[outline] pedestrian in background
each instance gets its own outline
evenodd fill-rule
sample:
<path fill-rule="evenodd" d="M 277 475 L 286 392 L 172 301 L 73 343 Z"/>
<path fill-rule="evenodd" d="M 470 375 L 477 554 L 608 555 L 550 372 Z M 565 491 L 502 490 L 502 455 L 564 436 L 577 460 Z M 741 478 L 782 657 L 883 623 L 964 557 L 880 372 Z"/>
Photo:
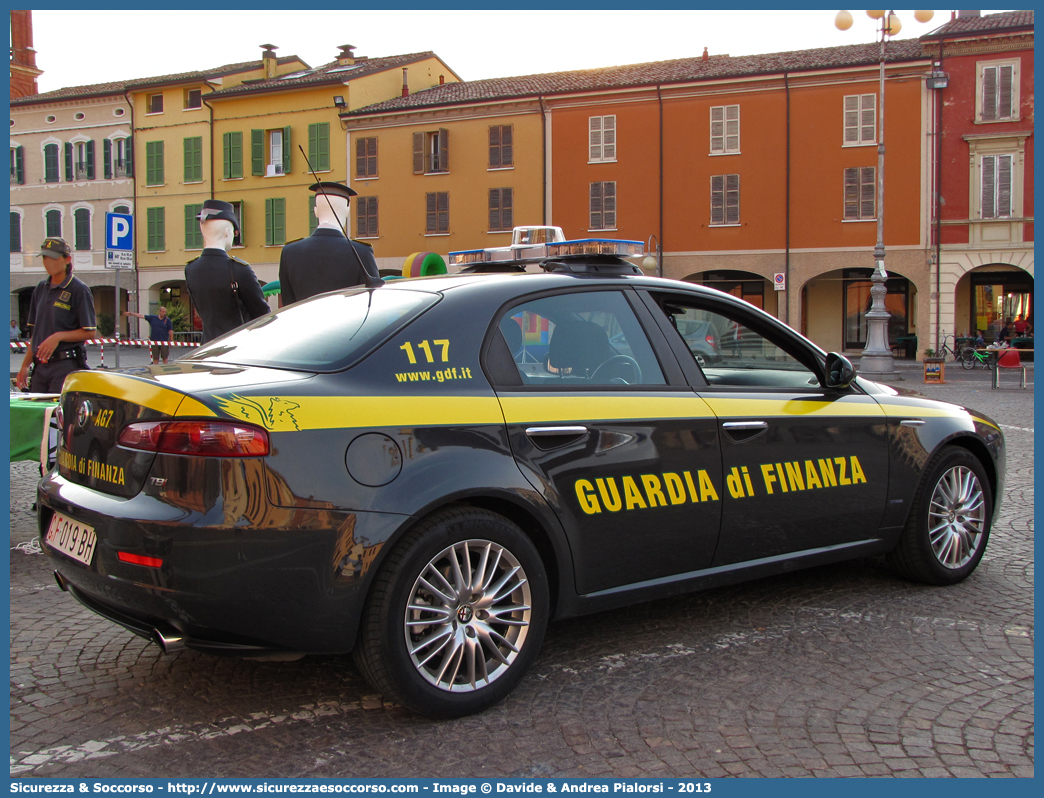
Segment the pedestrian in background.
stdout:
<path fill-rule="evenodd" d="M 186 265 L 185 273 L 188 290 L 203 323 L 203 344 L 208 342 L 271 310 L 264 298 L 260 283 L 249 264 L 229 255 L 234 236 L 239 230 L 239 221 L 230 202 L 218 200 L 205 200 L 199 217 L 205 246 L 200 256 Z"/>
<path fill-rule="evenodd" d="M 87 285 L 72 275 L 71 248 L 67 242 L 58 237 L 48 237 L 43 241 L 40 254 L 49 277 L 37 285 L 32 295 L 27 323 L 31 330 L 31 340 L 16 379 L 16 387 L 36 393 L 60 393 L 66 376 L 73 371 L 87 368 L 86 351 L 82 343 L 94 335 L 97 327 L 92 293 Z M 28 372 L 31 364 L 32 370 L 31 378 Z"/>
<path fill-rule="evenodd" d="M 316 193 L 315 210 L 318 226 L 310 236 L 287 243 L 281 252 L 279 272 L 280 301 L 283 306 L 326 292 L 361 285 L 372 287 L 383 285 L 371 246 L 349 239 L 345 233 L 350 199 L 358 193 L 343 183 L 328 181 L 311 185 L 309 189 Z"/>
<path fill-rule="evenodd" d="M 123 312 L 125 317 L 131 316 L 146 320 L 150 326 L 151 355 L 153 363 L 157 363 L 161 357 L 164 364 L 168 363 L 169 349 L 169 343 L 173 338 L 173 322 L 167 315 L 167 307 L 161 306 L 158 310 L 158 315 L 150 315 L 127 311 Z"/>
<path fill-rule="evenodd" d="M 10 340 L 13 342 L 20 340 L 20 330 L 17 324 L 16 320 L 12 319 L 10 323 Z"/>

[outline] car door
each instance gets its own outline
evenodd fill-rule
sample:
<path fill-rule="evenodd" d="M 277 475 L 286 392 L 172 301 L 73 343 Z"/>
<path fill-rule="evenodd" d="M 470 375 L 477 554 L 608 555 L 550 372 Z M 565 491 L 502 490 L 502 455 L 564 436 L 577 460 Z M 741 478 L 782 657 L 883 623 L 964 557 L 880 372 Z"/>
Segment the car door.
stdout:
<path fill-rule="evenodd" d="M 670 320 L 669 329 L 701 329 L 720 343 L 709 356 L 705 340 L 699 348 L 681 334 L 672 338 L 673 346 L 689 354 L 695 392 L 706 401 L 717 417 L 724 483 L 722 530 L 713 563 L 714 567 L 853 544 L 878 537 L 887 500 L 888 464 L 886 421 L 882 408 L 855 386 L 840 390 L 823 388 L 821 355 L 806 340 L 765 314 L 729 299 L 695 294 L 653 293 L 652 297 Z"/>
<path fill-rule="evenodd" d="M 638 316 L 652 317 L 648 309 L 629 300 L 630 291 L 614 290 L 559 291 L 522 301 L 502 311 L 489 355 L 507 366 L 489 369 L 506 419 L 513 455 L 532 486 L 556 512 L 566 532 L 574 562 L 576 588 L 579 594 L 592 594 L 704 568 L 713 558 L 722 513 L 721 462 L 715 418 L 706 401 L 692 393 L 656 325 L 652 329 L 671 362 L 660 362 Z"/>

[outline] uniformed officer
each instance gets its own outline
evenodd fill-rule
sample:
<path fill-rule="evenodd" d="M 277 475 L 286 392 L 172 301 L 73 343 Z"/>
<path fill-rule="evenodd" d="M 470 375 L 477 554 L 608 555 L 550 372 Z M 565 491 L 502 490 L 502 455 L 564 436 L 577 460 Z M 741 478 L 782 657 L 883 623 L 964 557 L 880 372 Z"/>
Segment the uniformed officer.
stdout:
<path fill-rule="evenodd" d="M 280 262 L 279 275 L 281 302 L 285 305 L 325 292 L 360 285 L 375 287 L 383 284 L 371 247 L 364 243 L 351 240 L 345 234 L 350 198 L 358 193 L 345 184 L 331 181 L 313 184 L 308 188 L 316 193 L 315 212 L 319 224 L 310 237 L 290 242 L 283 247 Z"/>
<path fill-rule="evenodd" d="M 235 234 L 239 229 L 239 221 L 230 202 L 209 199 L 204 201 L 199 217 L 205 248 L 200 256 L 186 265 L 186 280 L 190 296 L 203 322 L 203 343 L 209 342 L 247 322 L 271 311 L 264 297 L 260 283 L 249 264 L 228 254 Z"/>
<path fill-rule="evenodd" d="M 50 237 L 43 241 L 40 253 L 49 278 L 39 283 L 33 291 L 28 320 L 31 331 L 31 341 L 16 379 L 17 387 L 36 393 L 60 393 L 66 376 L 73 371 L 87 368 L 85 348 L 80 344 L 94 335 L 97 327 L 93 298 L 88 286 L 72 275 L 71 247 L 62 238 Z M 28 373 L 31 363 L 33 367 L 31 380 Z"/>

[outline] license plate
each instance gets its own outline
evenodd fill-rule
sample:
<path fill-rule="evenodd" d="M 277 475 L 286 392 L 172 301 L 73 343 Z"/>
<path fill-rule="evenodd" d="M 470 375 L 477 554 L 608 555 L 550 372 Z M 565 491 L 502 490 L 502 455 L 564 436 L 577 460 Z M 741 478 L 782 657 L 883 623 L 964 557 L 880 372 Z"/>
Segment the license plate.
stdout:
<path fill-rule="evenodd" d="M 93 527 L 88 526 L 56 512 L 51 519 L 45 540 L 48 545 L 74 559 L 87 565 L 91 565 L 96 543 L 96 535 Z"/>

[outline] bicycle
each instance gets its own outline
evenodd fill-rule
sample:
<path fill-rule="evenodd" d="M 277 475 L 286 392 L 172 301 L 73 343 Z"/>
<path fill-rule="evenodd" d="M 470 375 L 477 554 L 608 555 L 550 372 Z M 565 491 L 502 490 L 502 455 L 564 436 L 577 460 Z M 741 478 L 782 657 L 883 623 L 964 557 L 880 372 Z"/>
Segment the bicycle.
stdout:
<path fill-rule="evenodd" d="M 995 360 L 992 353 L 987 351 L 979 351 L 975 348 L 970 346 L 964 348 L 961 353 L 962 367 L 969 370 L 974 369 L 976 364 L 980 364 L 985 369 L 994 369 Z"/>
<path fill-rule="evenodd" d="M 956 347 L 956 341 L 955 337 L 944 333 L 941 334 L 942 343 L 936 355 L 945 359 L 949 354 L 955 362 L 961 360 L 962 354 L 956 351 L 948 345 L 947 340 L 950 339 L 954 340 Z"/>

